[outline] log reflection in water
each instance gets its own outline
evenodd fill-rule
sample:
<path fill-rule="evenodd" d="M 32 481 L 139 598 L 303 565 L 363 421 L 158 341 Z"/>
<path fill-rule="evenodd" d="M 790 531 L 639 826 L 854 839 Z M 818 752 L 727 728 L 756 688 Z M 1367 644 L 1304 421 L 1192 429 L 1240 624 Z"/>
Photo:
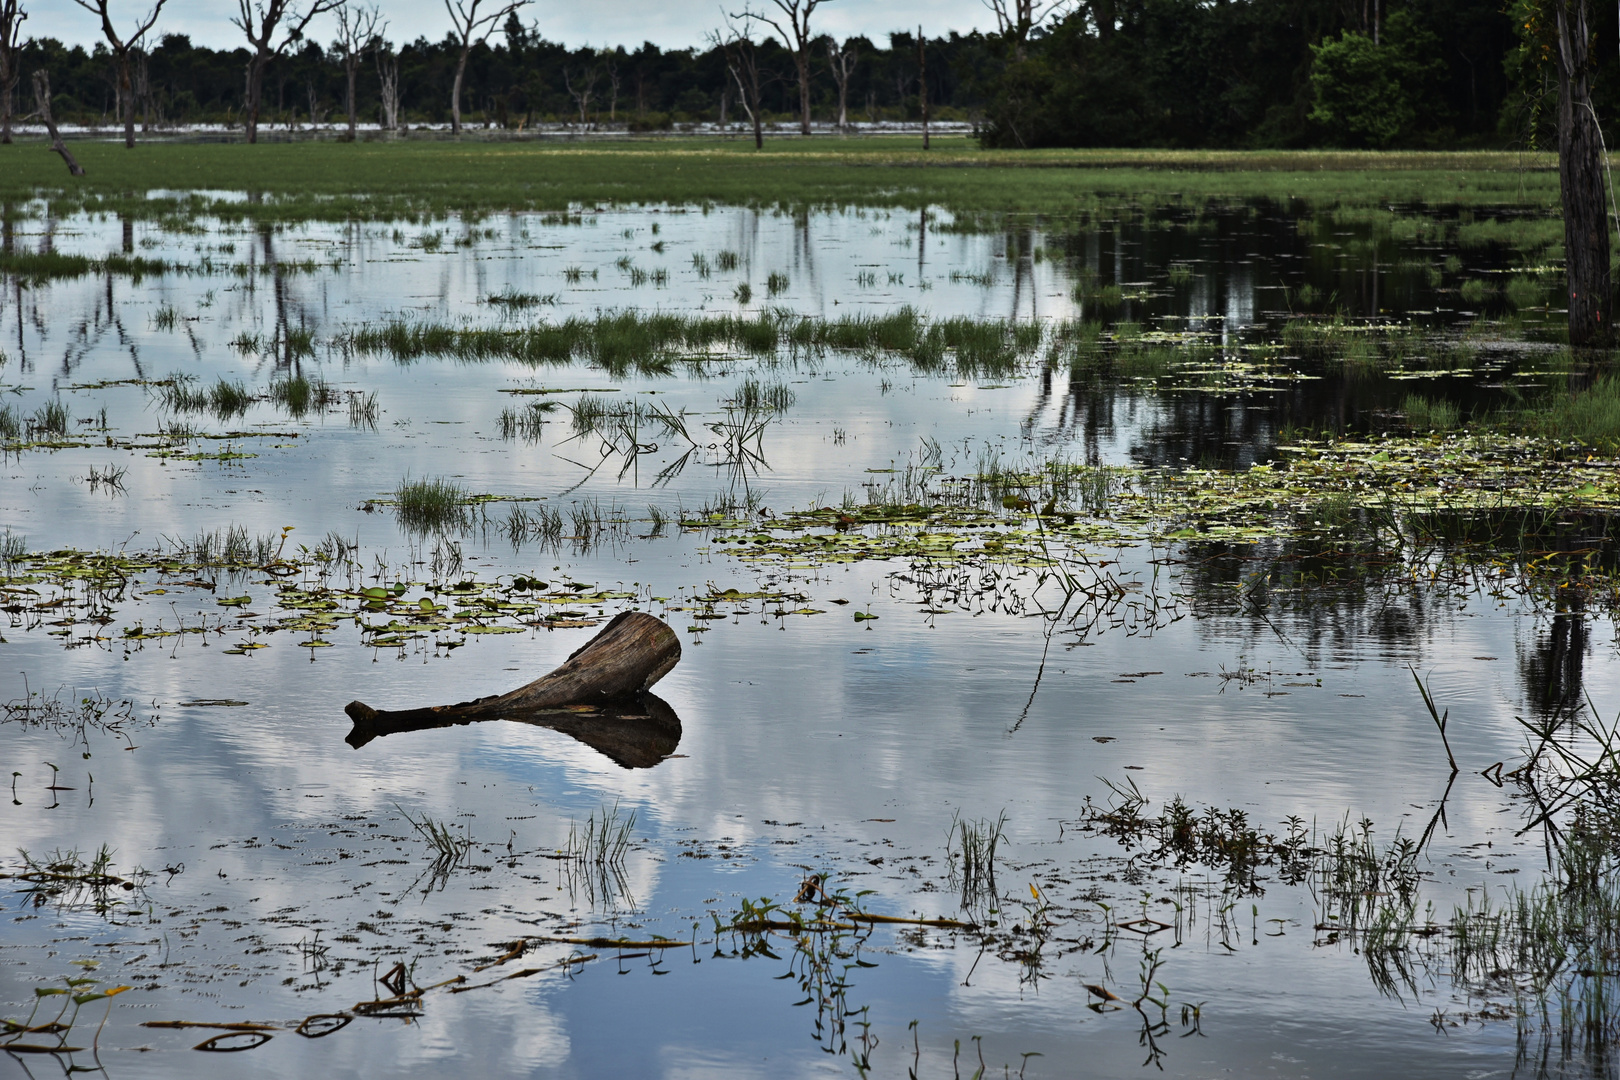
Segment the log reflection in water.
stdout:
<path fill-rule="evenodd" d="M 595 705 L 580 705 L 528 710 L 515 709 L 503 714 L 455 712 L 460 706 L 385 712 L 350 705 L 348 713 L 355 724 L 345 740 L 357 750 L 374 739 L 396 733 L 459 726 L 489 720 L 502 719 L 555 730 L 584 743 L 625 768 L 651 768 L 675 752 L 682 736 L 681 720 L 668 703 L 650 692 L 632 698 Z"/>

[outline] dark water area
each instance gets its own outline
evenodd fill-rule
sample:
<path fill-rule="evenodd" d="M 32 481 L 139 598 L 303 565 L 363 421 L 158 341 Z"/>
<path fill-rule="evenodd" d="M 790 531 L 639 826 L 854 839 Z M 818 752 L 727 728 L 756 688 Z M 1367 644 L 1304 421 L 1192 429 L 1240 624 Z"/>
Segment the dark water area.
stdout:
<path fill-rule="evenodd" d="M 137 251 L 191 271 L 8 283 L 0 316 L 4 401 L 23 419 L 58 401 L 69 413 L 54 442 L 8 453 L 0 467 L 5 585 L 0 741 L 14 797 L 0 803 L 0 1016 L 23 1022 L 40 991 L 81 973 L 130 991 L 84 1005 L 64 1055 L 0 1053 L 0 1076 L 96 1068 L 113 1077 L 218 1075 L 975 1075 L 1077 1076 L 1608 1075 L 1578 1040 L 1561 1050 L 1557 1003 L 1519 982 L 1465 977 L 1443 936 L 1378 950 L 1350 929 L 1346 895 L 1287 853 L 1359 835 L 1381 853 L 1423 837 L 1409 868 L 1419 923 L 1447 924 L 1457 905 L 1504 904 L 1545 876 L 1549 854 L 1526 798 L 1480 773 L 1522 758 L 1526 719 L 1620 710 L 1611 607 L 1602 595 L 1547 593 L 1484 557 L 1411 556 L 1319 538 L 1079 544 L 1108 588 L 1061 599 L 1028 561 L 892 553 L 900 525 L 828 525 L 825 554 L 752 552 L 805 507 L 858 509 L 918 467 L 948 478 L 1054 458 L 1116 468 L 1268 463 L 1295 433 L 1403 431 L 1412 393 L 1484 410 L 1561 377 L 1540 234 L 1395 210 L 1345 222 L 1237 207 L 1193 217 L 1104 222 L 1071 235 L 955 233 L 942 215 L 615 212 L 456 223 L 174 230 L 90 219 L 18 221 L 13 244 L 56 253 Z M 600 313 L 876 315 L 911 306 L 925 318 L 1038 322 L 1041 342 L 995 373 L 872 350 L 709 350 L 668 369 L 392 356 L 343 348 L 344 334 L 392 320 L 496 328 Z M 682 638 L 682 659 L 648 698 L 620 711 L 380 732 L 351 726 L 345 704 L 407 710 L 505 692 L 550 671 L 627 608 L 663 617 Z M 1168 856 L 1106 824 L 1133 790 L 1156 815 L 1174 798 L 1277 853 L 1249 872 Z M 639 434 L 630 455 L 578 421 L 587 399 L 683 411 L 700 440 Z M 391 505 L 404 481 L 429 477 L 493 498 L 446 531 L 405 528 Z M 174 407 L 172 375 L 240 381 L 255 398 L 238 412 Z M 1612 551 L 1606 517 L 1537 522 L 1535 551 Z M 222 1061 L 193 1047 L 227 1029 L 142 1023 L 263 1024 L 269 1041 Z M 732 430 L 749 380 L 779 402 L 739 453 Z M 236 529 L 259 554 L 228 567 L 196 557 L 206 537 Z M 990 885 L 970 869 L 960 825 L 982 840 L 1005 815 Z M 295 375 L 328 383 L 327 402 L 298 412 L 270 388 Z M 1446 712 L 1455 777 L 1413 674 Z M 1021 526 L 1017 502 L 988 504 L 995 534 Z M 512 530 L 513 512 L 557 515 L 557 529 Z M 1400 890 L 1386 883 L 1352 896 L 1364 914 Z M 827 924 L 750 930 L 761 905 L 776 920 Z M 106 846 L 101 878 L 79 873 Z"/>

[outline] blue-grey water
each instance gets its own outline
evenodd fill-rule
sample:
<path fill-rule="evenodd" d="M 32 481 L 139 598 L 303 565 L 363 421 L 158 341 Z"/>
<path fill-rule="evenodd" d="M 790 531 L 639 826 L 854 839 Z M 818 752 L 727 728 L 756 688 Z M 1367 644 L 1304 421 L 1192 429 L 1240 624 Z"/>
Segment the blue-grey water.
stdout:
<path fill-rule="evenodd" d="M 1448 711 L 1460 772 L 1421 866 L 1435 910 L 1537 881 L 1546 857 L 1519 808 L 1477 772 L 1515 758 L 1567 625 L 1521 601 L 1419 586 L 1322 602 L 1264 622 L 1162 547 L 1094 551 L 1169 605 L 1163 619 L 1047 638 L 1045 619 L 977 606 L 928 611 L 897 560 L 770 568 L 734 556 L 706 530 L 654 526 L 741 491 L 771 513 L 861 499 L 937 440 L 945 472 L 963 474 L 988 447 L 1010 462 L 1063 454 L 1104 464 L 1156 463 L 1216 444 L 1227 459 L 1268 455 L 1287 416 L 1322 410 L 1311 389 L 1176 397 L 1141 386 L 1101 389 L 1037 365 L 1008 380 L 917 374 L 903 363 L 842 354 L 712 359 L 667 377 L 431 359 L 406 365 L 341 349 L 343 332 L 396 317 L 493 326 L 608 311 L 874 313 L 909 305 L 924 313 L 1056 322 L 1090 315 L 1071 290 L 1078 266 L 1127 284 L 1184 261 L 1195 276 L 1138 314 L 1208 334 L 1233 352 L 1274 332 L 1299 232 L 1234 222 L 1211 235 L 1143 225 L 1079 236 L 956 234 L 939 215 L 587 211 L 577 222 L 521 214 L 466 224 L 164 227 L 89 218 L 17 222 L 19 247 L 98 255 L 124 249 L 197 267 L 189 273 L 8 284 L 0 308 L 0 388 L 20 414 L 59 398 L 89 446 L 15 453 L 0 461 L 0 523 L 33 550 L 147 551 L 233 524 L 313 549 L 332 532 L 355 545 L 353 580 L 431 581 L 433 548 L 374 505 L 408 477 L 451 477 L 475 492 L 615 509 L 632 523 L 595 544 L 510 545 L 495 526 L 459 535 L 460 577 L 533 576 L 633 594 L 583 611 L 634 605 L 667 617 L 685 639 L 682 663 L 656 688 L 682 725 L 674 755 L 634 770 L 559 732 L 503 722 L 392 735 L 351 750 L 345 703 L 407 708 L 502 692 L 549 671 L 596 632 L 586 625 L 369 649 L 349 624 L 307 648 L 300 633 L 255 634 L 277 592 L 263 572 L 143 580 L 103 624 L 53 625 L 19 610 L 0 626 L 0 698 L 101 696 L 135 703 L 127 736 L 0 724 L 13 798 L 0 805 L 0 872 L 58 851 L 112 849 L 115 873 L 153 872 L 113 909 L 29 900 L 19 880 L 0 881 L 0 1015 L 21 1020 L 36 993 L 91 963 L 105 985 L 123 985 L 93 1056 L 0 1056 L 0 1074 L 41 1076 L 73 1064 L 114 1076 L 247 1075 L 735 1076 L 852 1075 L 856 1053 L 886 1077 L 1010 1072 L 1031 1076 L 1489 1076 L 1515 1073 L 1515 1021 L 1435 1022 L 1505 1004 L 1466 996 L 1437 962 L 1380 989 L 1358 949 L 1321 931 L 1319 899 L 1273 878 L 1259 895 L 1224 894 L 1218 874 L 1132 869 L 1119 845 L 1076 828 L 1086 806 L 1131 781 L 1151 800 L 1240 808 L 1270 832 L 1294 815 L 1319 833 L 1366 816 L 1380 841 L 1423 832 L 1447 791 L 1446 754 L 1413 686 L 1412 665 Z M 717 927 L 747 900 L 788 903 L 812 871 L 889 915 L 962 916 L 945 853 L 951 822 L 1006 812 L 998 917 L 1024 919 L 1032 884 L 1060 916 L 1037 965 L 947 929 L 885 925 L 841 938 L 821 968 L 780 934 L 762 956 Z M 787 384 L 795 402 L 762 436 L 764 464 L 742 476 L 711 453 L 659 486 L 667 445 L 625 476 L 558 412 L 538 440 L 501 438 L 498 416 L 540 388 L 628 397 L 713 418 L 746 376 Z M 300 419 L 264 401 L 236 420 L 190 417 L 239 458 L 191 461 L 111 446 L 171 423 L 155 379 L 229 377 L 259 390 L 291 368 L 274 343 L 295 328 L 313 336 L 296 369 L 378 402 L 375 424 L 351 425 L 345 402 Z M 492 986 L 430 989 L 415 1018 L 360 1018 L 327 1038 L 302 1038 L 286 1025 L 388 995 L 376 982 L 398 961 L 418 986 L 539 970 Z M 636 815 L 621 870 L 602 877 L 552 857 L 604 807 Z M 1600 708 L 1620 708 L 1607 618 L 1577 614 L 1581 685 Z M 144 1021 L 278 1024 L 268 1044 L 221 1060 L 190 1049 L 214 1030 L 140 1027 Z M 476 844 L 444 879 L 405 814 L 451 823 Z M 662 951 L 546 943 L 480 972 L 522 937 L 685 941 Z M 805 597 L 720 605 L 725 618 L 693 623 L 691 598 L 731 588 Z M 1181 929 L 1104 944 L 1106 912 L 1151 914 Z M 1150 953 L 1167 1011 L 1131 1009 Z M 1439 322 L 1466 317 L 1453 296 L 1422 294 L 1410 306 Z M 486 298 L 519 292 L 548 302 L 512 315 Z M 132 639 L 126 629 L 190 624 L 205 633 Z M 113 493 L 87 480 L 109 465 L 127 469 Z M 81 1043 L 104 1007 L 92 1001 L 71 1035 Z M 1090 983 L 1126 999 L 1098 1011 Z M 817 970 L 844 986 L 805 991 Z"/>

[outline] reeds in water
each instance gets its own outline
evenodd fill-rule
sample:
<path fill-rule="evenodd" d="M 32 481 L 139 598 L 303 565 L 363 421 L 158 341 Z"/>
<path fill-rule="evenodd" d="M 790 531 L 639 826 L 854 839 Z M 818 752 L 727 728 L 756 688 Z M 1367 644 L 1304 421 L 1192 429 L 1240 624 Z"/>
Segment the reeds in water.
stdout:
<path fill-rule="evenodd" d="M 268 389 L 268 399 L 285 408 L 292 417 L 301 417 L 312 411 L 319 411 L 336 402 L 339 394 L 321 377 L 311 378 L 301 374 L 287 376 L 272 381 Z"/>
<path fill-rule="evenodd" d="M 393 494 L 397 518 L 401 526 L 409 531 L 421 534 L 451 531 L 465 526 L 471 516 L 467 504 L 469 493 L 462 485 L 445 478 L 403 480 Z"/>
<path fill-rule="evenodd" d="M 621 816 L 620 805 L 616 802 L 612 807 L 602 807 L 599 814 L 595 812 L 589 815 L 583 829 L 571 823 L 569 835 L 563 855 L 577 863 L 605 867 L 622 865 L 630 840 L 636 817 L 634 809 Z"/>
<path fill-rule="evenodd" d="M 947 837 L 947 859 L 950 865 L 953 881 L 960 886 L 963 908 L 973 908 L 986 901 L 994 901 L 996 896 L 995 865 L 997 850 L 1004 837 L 1006 814 L 1003 810 L 996 819 L 964 820 L 958 814 L 954 816 Z"/>

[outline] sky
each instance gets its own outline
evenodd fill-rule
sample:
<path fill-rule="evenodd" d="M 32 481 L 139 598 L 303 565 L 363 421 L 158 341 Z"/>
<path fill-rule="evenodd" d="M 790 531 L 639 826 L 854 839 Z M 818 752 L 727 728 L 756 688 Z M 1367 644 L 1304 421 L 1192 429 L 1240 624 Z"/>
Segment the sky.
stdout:
<path fill-rule="evenodd" d="M 600 0 L 585 5 L 539 0 L 522 11 L 523 20 L 535 24 L 546 39 L 570 45 L 624 45 L 633 49 L 646 40 L 668 49 L 702 44 L 704 35 L 722 21 L 722 5 L 714 0 Z M 888 31 L 923 25 L 928 36 L 994 27 L 994 17 L 981 0 L 828 0 L 813 16 L 812 29 L 844 38 L 858 33 L 885 44 Z M 168 0 L 154 32 L 188 34 L 196 44 L 219 48 L 241 45 L 240 33 L 228 20 L 237 7 L 235 0 Z M 28 14 L 24 37 L 53 37 L 71 44 L 92 45 L 99 37 L 99 21 L 71 0 L 23 0 Z M 397 43 L 423 37 L 440 40 L 451 26 L 442 0 L 377 0 L 389 23 L 387 37 Z M 151 0 L 112 0 L 116 27 L 124 28 L 150 9 Z M 330 17 L 322 16 L 310 28 L 317 41 L 332 38 Z M 743 0 L 733 0 L 724 10 L 740 10 Z M 769 0 L 753 0 L 757 11 L 769 6 Z M 502 0 L 482 0 L 486 10 Z"/>

